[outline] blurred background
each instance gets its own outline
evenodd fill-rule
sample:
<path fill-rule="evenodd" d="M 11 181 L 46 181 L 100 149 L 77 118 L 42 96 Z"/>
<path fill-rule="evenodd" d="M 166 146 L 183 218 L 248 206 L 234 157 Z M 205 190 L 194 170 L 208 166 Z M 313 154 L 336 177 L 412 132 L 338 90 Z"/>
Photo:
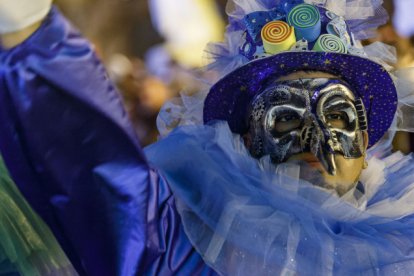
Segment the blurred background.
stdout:
<path fill-rule="evenodd" d="M 183 89 L 190 91 L 200 89 L 196 74 L 203 74 L 201 70 L 194 70 L 207 64 L 203 57 L 203 50 L 208 41 L 221 41 L 226 23 L 225 8 L 227 0 L 55 0 L 56 4 L 80 31 L 92 42 L 114 81 L 122 94 L 128 112 L 143 146 L 147 145 L 157 140 L 156 116 L 165 101 L 178 95 Z M 414 0 L 384 0 L 384 4 L 390 15 L 390 21 L 378 30 L 377 36 L 368 42 L 383 41 L 396 47 L 398 57 L 397 68 L 414 67 Z M 414 150 L 414 137 L 406 133 L 398 133 L 394 143 L 395 148 L 407 153 Z"/>

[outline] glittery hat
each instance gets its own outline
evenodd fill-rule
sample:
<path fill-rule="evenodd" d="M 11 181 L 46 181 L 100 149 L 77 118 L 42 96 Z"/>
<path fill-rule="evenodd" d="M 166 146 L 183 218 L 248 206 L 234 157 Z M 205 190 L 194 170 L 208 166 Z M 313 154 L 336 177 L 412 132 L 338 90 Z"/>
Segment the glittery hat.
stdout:
<path fill-rule="evenodd" d="M 267 81 L 299 71 L 318 71 L 330 73 L 340 77 L 351 86 L 355 94 L 363 100 L 368 117 L 369 146 L 373 145 L 381 138 L 391 125 L 398 105 L 397 94 L 393 79 L 387 70 L 387 65 L 369 57 L 359 41 L 369 35 L 368 30 L 385 23 L 388 17 L 380 5 L 382 1 L 353 1 L 353 7 L 343 1 L 335 1 L 344 3 L 343 7 L 332 5 L 333 1 L 322 1 L 310 0 L 305 3 L 301 0 L 285 1 L 270 1 L 262 0 L 243 6 L 243 1 L 237 1 L 236 10 L 230 17 L 230 24 L 228 28 L 227 39 L 232 41 L 231 45 L 237 44 L 238 52 L 232 55 L 232 60 L 219 53 L 216 63 L 230 71 L 210 89 L 204 104 L 204 123 L 219 120 L 227 121 L 233 132 L 242 134 L 248 131 L 248 108 L 255 96 L 262 92 Z M 222 66 L 226 63 L 232 63 L 232 66 Z M 361 12 L 362 7 L 366 8 Z M 227 48 L 227 53 L 231 51 Z"/>

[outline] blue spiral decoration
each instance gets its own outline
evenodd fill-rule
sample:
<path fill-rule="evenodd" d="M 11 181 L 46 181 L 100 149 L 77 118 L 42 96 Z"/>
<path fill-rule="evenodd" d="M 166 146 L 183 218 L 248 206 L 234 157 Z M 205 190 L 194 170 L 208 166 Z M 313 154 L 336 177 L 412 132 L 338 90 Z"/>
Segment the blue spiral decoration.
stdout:
<path fill-rule="evenodd" d="M 295 32 L 297 40 L 305 39 L 309 42 L 313 42 L 318 38 L 321 33 L 321 16 L 318 8 L 312 5 L 308 4 L 301 4 L 296 6 L 289 12 L 288 17 L 288 23 L 295 28 Z"/>

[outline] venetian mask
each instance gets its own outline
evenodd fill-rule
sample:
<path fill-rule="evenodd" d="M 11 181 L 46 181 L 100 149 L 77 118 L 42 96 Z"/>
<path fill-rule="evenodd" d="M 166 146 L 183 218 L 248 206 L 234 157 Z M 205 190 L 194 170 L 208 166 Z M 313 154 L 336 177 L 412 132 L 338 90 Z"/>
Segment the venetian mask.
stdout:
<path fill-rule="evenodd" d="M 250 121 L 251 153 L 258 158 L 269 154 L 274 163 L 284 162 L 295 155 L 306 152 L 312 153 L 319 161 L 330 175 L 335 175 L 337 171 L 335 155 L 340 155 L 347 159 L 357 159 L 364 155 L 366 149 L 363 132 L 367 130 L 367 122 L 365 109 L 361 99 L 355 96 L 348 84 L 337 78 L 304 78 L 294 80 L 274 81 L 269 84 L 266 89 L 255 98 L 251 106 Z"/>

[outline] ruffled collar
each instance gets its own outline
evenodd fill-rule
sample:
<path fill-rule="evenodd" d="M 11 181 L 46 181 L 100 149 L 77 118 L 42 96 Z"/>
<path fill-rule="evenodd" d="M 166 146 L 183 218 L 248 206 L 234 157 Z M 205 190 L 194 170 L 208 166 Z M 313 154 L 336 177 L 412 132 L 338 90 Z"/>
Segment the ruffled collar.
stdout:
<path fill-rule="evenodd" d="M 240 137 L 231 133 L 226 124 L 218 124 L 213 126 L 201 126 L 180 128 L 161 141 L 146 150 L 147 156 L 165 175 L 175 195 L 179 212 L 189 239 L 207 263 L 218 272 L 223 274 L 249 275 L 253 273 L 264 275 L 272 275 L 288 272 L 322 275 L 343 274 L 387 274 L 396 271 L 409 272 L 414 270 L 414 253 L 410 253 L 414 247 L 414 206 L 411 202 L 414 190 L 411 173 L 414 168 L 412 157 L 394 154 L 382 159 L 371 157 L 368 168 L 360 178 L 366 192 L 362 195 L 356 188 L 341 198 L 298 178 L 295 166 L 279 166 L 271 170 L 271 164 L 260 163 L 250 157 Z"/>

